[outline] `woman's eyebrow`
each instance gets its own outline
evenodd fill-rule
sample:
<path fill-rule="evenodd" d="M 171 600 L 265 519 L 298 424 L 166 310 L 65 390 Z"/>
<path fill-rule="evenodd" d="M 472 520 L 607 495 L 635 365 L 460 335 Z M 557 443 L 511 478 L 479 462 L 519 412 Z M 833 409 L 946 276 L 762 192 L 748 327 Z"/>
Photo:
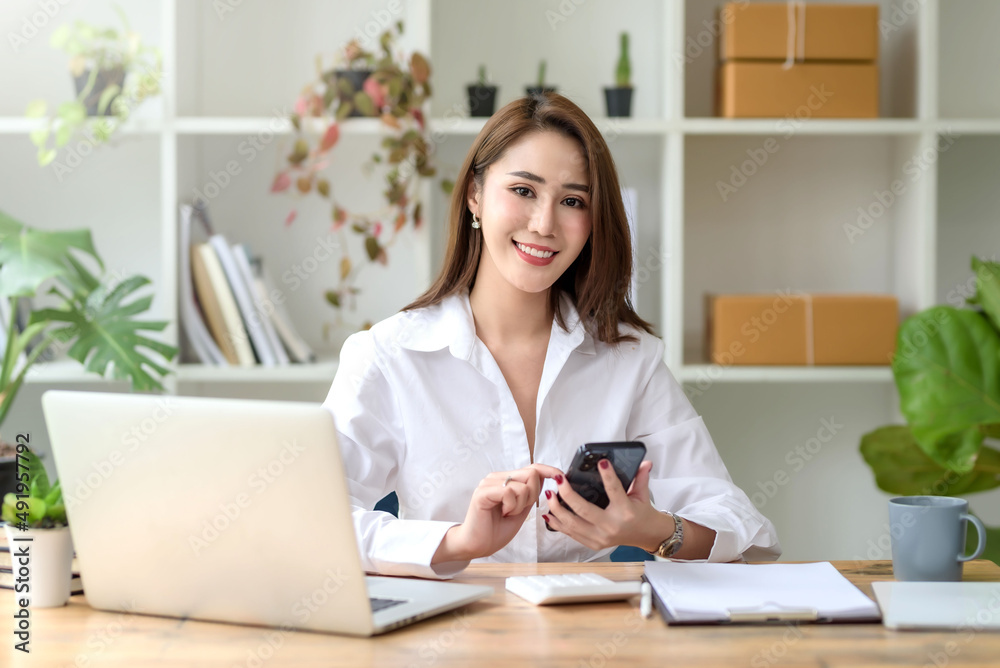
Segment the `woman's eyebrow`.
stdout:
<path fill-rule="evenodd" d="M 546 183 L 544 178 L 533 173 L 525 171 L 514 171 L 507 174 L 510 175 L 520 177 L 542 184 Z M 589 187 L 583 184 L 567 183 L 562 186 L 567 189 L 582 191 L 585 193 L 589 193 Z"/>

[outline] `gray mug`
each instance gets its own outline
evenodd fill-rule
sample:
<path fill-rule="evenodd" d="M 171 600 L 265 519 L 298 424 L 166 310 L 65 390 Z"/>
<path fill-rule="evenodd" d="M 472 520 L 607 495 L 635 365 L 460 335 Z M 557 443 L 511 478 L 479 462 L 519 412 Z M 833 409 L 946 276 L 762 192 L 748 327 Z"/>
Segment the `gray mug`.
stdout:
<path fill-rule="evenodd" d="M 901 581 L 960 581 L 962 577 L 962 563 L 981 556 L 985 546 L 985 529 L 981 521 L 968 513 L 968 502 L 961 498 L 933 496 L 905 496 L 889 499 L 889 512 L 893 571 L 895 579 Z M 978 546 L 972 555 L 964 555 L 967 526 L 971 522 L 978 530 Z"/>

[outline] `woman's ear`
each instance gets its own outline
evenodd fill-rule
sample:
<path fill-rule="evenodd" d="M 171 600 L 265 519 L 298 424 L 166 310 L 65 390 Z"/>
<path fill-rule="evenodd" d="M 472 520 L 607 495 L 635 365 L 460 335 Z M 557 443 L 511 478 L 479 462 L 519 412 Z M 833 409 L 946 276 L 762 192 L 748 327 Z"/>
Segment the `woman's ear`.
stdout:
<path fill-rule="evenodd" d="M 467 205 L 474 214 L 479 215 L 479 194 L 476 188 L 474 179 L 470 179 L 467 190 Z"/>

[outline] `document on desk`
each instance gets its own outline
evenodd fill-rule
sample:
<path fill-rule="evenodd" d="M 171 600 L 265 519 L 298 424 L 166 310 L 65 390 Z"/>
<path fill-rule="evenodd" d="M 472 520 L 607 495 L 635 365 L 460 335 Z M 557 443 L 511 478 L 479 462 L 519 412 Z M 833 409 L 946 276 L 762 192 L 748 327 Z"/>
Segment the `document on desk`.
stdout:
<path fill-rule="evenodd" d="M 747 564 L 668 562 L 646 562 L 644 577 L 652 586 L 657 607 L 668 624 L 754 623 L 780 621 L 837 622 L 880 621 L 879 606 L 850 582 L 828 562 L 797 564 Z"/>

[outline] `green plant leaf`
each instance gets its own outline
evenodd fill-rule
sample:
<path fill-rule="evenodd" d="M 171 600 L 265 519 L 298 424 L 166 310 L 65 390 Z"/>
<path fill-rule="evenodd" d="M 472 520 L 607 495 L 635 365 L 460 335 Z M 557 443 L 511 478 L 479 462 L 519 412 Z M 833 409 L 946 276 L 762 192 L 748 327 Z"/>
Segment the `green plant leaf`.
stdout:
<path fill-rule="evenodd" d="M 29 118 L 40 118 L 45 117 L 47 110 L 47 103 L 43 100 L 34 100 L 28 104 L 24 115 Z"/>
<path fill-rule="evenodd" d="M 32 450 L 27 450 L 24 454 L 26 461 L 29 486 L 33 497 L 43 498 L 50 492 L 50 484 L 48 476 L 43 464 L 38 456 Z"/>
<path fill-rule="evenodd" d="M 40 166 L 44 167 L 51 163 L 55 158 L 57 156 L 57 152 L 54 148 L 46 150 L 44 148 L 39 150 L 38 157 L 38 161 Z"/>
<path fill-rule="evenodd" d="M 355 108 L 363 115 L 369 117 L 376 115 L 376 111 L 375 106 L 370 96 L 366 93 L 359 91 L 353 95 L 353 103 Z"/>
<path fill-rule="evenodd" d="M 960 474 L 947 469 L 930 458 L 920 447 L 907 426 L 886 426 L 865 434 L 861 440 L 860 451 L 867 464 L 872 468 L 879 488 L 890 493 L 902 495 L 954 495 L 971 493 L 1000 487 L 1000 451 L 985 446 L 981 449 L 972 472 Z"/>
<path fill-rule="evenodd" d="M 333 291 L 326 291 L 324 295 L 326 301 L 336 308 L 340 308 L 341 304 L 339 294 Z"/>
<path fill-rule="evenodd" d="M 977 289 L 975 300 L 983 309 L 995 329 L 1000 333 L 1000 263 L 983 261 L 973 256 L 972 261 L 972 268 L 975 272 Z"/>
<path fill-rule="evenodd" d="M 899 330 L 893 370 L 900 399 L 900 408 L 921 448 L 936 462 L 959 473 L 971 471 L 984 438 L 979 425 L 1000 423 L 1000 337 L 983 316 L 977 312 L 941 306 L 928 309 L 906 320 Z"/>
<path fill-rule="evenodd" d="M 102 286 L 94 290 L 84 302 L 74 300 L 62 309 L 43 309 L 33 313 L 28 325 L 43 321 L 62 323 L 52 330 L 52 334 L 65 340 L 74 342 L 67 354 L 85 365 L 88 371 L 104 376 L 130 380 L 133 389 L 142 391 L 163 390 L 162 385 L 150 374 L 151 370 L 161 377 L 170 372 L 141 349 L 147 349 L 170 361 L 176 353 L 176 348 L 144 336 L 143 331 L 162 331 L 167 325 L 167 321 L 140 321 L 133 318 L 137 313 L 146 311 L 151 301 L 148 297 L 125 303 L 139 289 L 149 284 L 149 279 L 141 276 L 132 276 L 111 288 Z"/>
<path fill-rule="evenodd" d="M 379 253 L 381 249 L 377 239 L 372 236 L 368 236 L 365 240 L 365 249 L 370 261 L 374 261 L 379 257 Z"/>
<path fill-rule="evenodd" d="M 33 296 L 44 281 L 54 277 L 66 277 L 74 273 L 74 267 L 67 261 L 73 249 L 89 255 L 103 268 L 103 264 L 94 247 L 90 230 L 44 231 L 27 228 L 0 210 L 0 297 L 19 296 Z"/>
<path fill-rule="evenodd" d="M 121 88 L 116 84 L 109 84 L 102 92 L 99 99 L 97 110 L 98 114 L 103 115 L 108 108 L 113 98 L 117 96 L 121 92 Z"/>
<path fill-rule="evenodd" d="M 75 100 L 62 103 L 58 108 L 57 115 L 61 119 L 66 123 L 73 125 L 78 125 L 83 123 L 87 117 L 87 113 L 85 105 L 81 102 Z"/>
<path fill-rule="evenodd" d="M 48 140 L 50 132 L 48 126 L 44 126 L 31 131 L 29 134 L 30 139 L 34 145 L 40 148 L 44 148 Z"/>

